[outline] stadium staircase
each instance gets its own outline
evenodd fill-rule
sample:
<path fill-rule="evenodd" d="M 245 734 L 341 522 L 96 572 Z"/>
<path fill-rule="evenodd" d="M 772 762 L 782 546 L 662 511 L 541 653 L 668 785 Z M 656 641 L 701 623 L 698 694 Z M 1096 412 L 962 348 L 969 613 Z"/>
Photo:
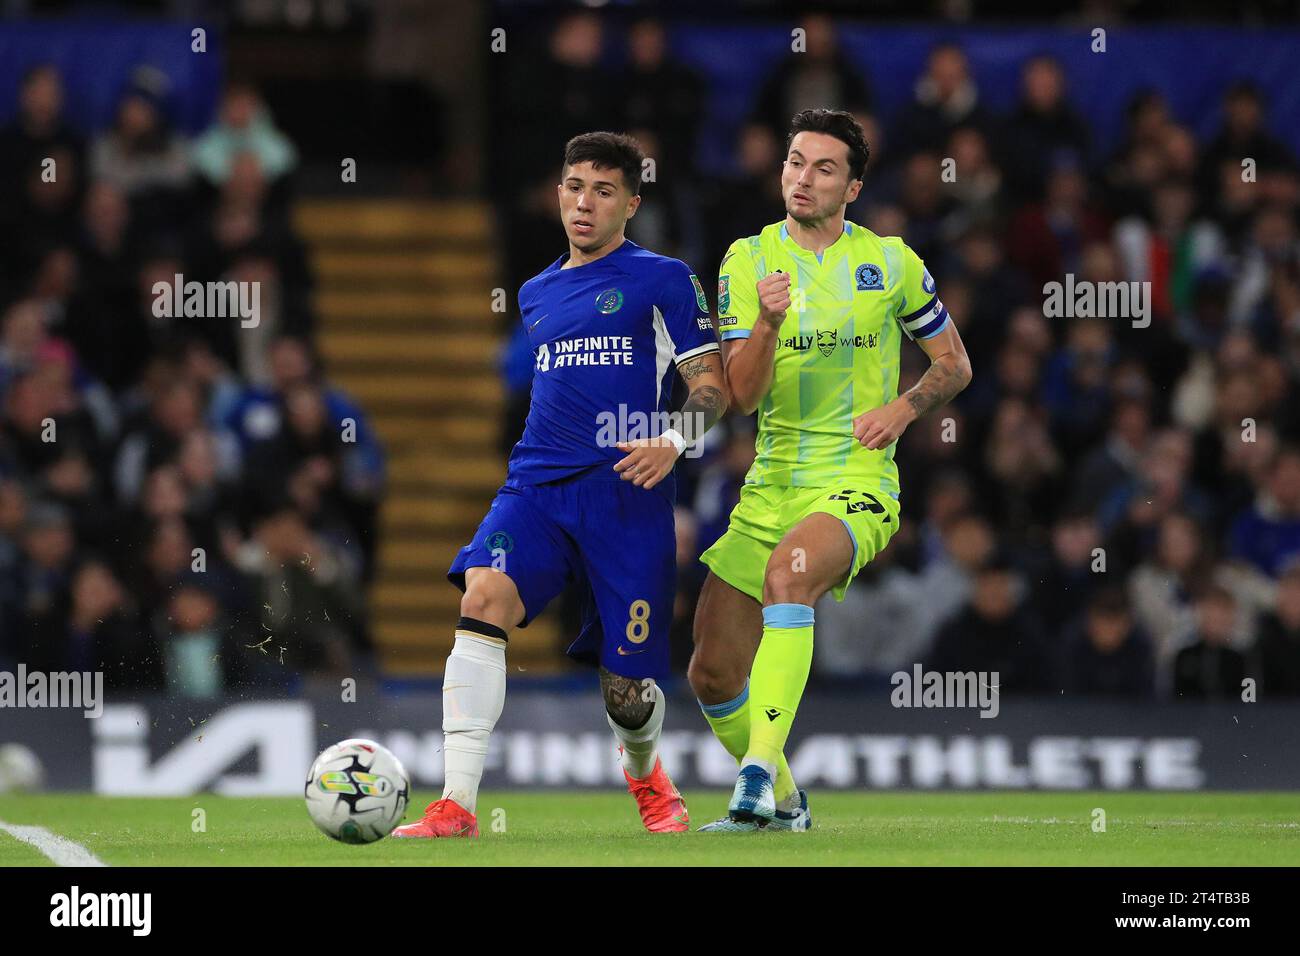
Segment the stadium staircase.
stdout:
<path fill-rule="evenodd" d="M 308 245 L 317 278 L 316 309 L 320 323 L 319 342 L 329 379 L 360 402 L 384 443 L 389 465 L 389 488 L 382 512 L 377 574 L 370 594 L 374 635 L 385 671 L 400 676 L 440 673 L 451 646 L 460 595 L 443 576 L 458 547 L 468 541 L 505 473 L 496 444 L 505 393 L 496 367 L 501 316 L 491 311 L 492 291 L 499 283 L 490 206 L 477 201 L 307 200 L 296 211 L 298 229 Z M 510 638 L 510 673 L 552 671 L 558 667 L 556 624 L 549 614 Z"/>

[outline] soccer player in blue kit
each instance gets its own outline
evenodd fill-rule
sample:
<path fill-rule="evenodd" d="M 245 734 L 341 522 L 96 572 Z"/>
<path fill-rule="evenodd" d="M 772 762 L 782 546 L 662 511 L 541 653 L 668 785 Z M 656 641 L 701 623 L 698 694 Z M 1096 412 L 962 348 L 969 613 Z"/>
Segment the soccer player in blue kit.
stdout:
<path fill-rule="evenodd" d="M 511 455 L 506 479 L 470 544 L 458 552 L 447 577 L 465 591 L 443 685 L 445 784 L 442 798 L 428 805 L 421 821 L 394 830 L 394 837 L 477 837 L 476 800 L 492 730 L 504 707 L 508 633 L 532 620 L 571 582 L 583 583 L 587 596 L 583 627 L 568 654 L 598 666 L 607 720 L 620 746 L 622 767 L 647 831 L 678 832 L 690 829 L 686 805 L 659 761 L 657 748 L 666 699 L 655 681 L 668 671 L 668 638 L 676 581 L 673 468 L 679 455 L 725 413 L 728 402 L 718 342 L 701 285 L 683 262 L 646 251 L 625 238 L 625 224 L 638 208 L 643 155 L 633 138 L 598 131 L 577 136 L 567 143 L 557 197 L 570 251 L 522 286 L 519 295 L 520 314 L 537 359 L 525 432 Z M 675 428 L 657 428 L 668 421 L 673 367 L 690 390 Z"/>

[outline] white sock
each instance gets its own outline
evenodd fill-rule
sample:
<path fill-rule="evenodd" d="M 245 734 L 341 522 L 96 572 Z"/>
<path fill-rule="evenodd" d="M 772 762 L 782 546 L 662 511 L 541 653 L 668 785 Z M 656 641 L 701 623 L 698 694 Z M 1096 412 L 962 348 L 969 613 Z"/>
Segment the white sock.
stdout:
<path fill-rule="evenodd" d="M 666 699 L 658 685 L 654 685 L 655 698 L 652 711 L 645 723 L 640 728 L 630 729 L 621 726 L 606 712 L 607 721 L 622 747 L 622 765 L 627 774 L 635 779 L 643 779 L 652 773 L 657 759 L 657 746 L 664 719 Z"/>
<path fill-rule="evenodd" d="M 504 709 L 506 671 L 504 642 L 459 629 L 445 669 L 443 685 L 443 716 L 445 772 L 443 797 L 452 799 L 472 813 L 476 813 L 476 803 L 491 732 Z"/>
<path fill-rule="evenodd" d="M 747 754 L 742 760 L 740 764 L 741 768 L 751 764 L 759 767 L 767 772 L 774 782 L 777 775 L 777 765 L 768 761 L 752 757 Z"/>

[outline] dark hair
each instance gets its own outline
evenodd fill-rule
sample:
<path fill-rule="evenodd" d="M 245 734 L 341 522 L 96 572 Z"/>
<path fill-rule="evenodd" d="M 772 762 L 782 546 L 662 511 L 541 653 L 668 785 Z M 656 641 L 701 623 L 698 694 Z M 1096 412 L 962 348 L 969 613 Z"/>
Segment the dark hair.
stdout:
<path fill-rule="evenodd" d="M 581 134 L 570 139 L 566 145 L 563 164 L 565 168 L 588 161 L 597 169 L 618 168 L 622 173 L 625 184 L 633 195 L 639 194 L 644 155 L 637 141 L 629 135 L 602 131 Z"/>
<path fill-rule="evenodd" d="M 1237 79 L 1225 90 L 1224 101 L 1231 101 L 1244 98 L 1252 99 L 1257 105 L 1263 105 L 1264 98 L 1259 86 L 1249 79 Z"/>
<path fill-rule="evenodd" d="M 20 88 L 24 89 L 32 82 L 43 74 L 51 74 L 57 79 L 61 81 L 62 77 L 58 68 L 53 62 L 43 62 L 31 66 L 23 71 L 20 81 Z"/>
<path fill-rule="evenodd" d="M 1123 588 L 1116 585 L 1101 587 L 1092 597 L 1088 604 L 1090 612 L 1099 616 L 1108 617 L 1128 616 L 1130 612 L 1130 607 L 1128 599 Z"/>
<path fill-rule="evenodd" d="M 803 110 L 794 116 L 787 138 L 786 149 L 787 155 L 794 138 L 799 132 L 816 132 L 832 136 L 844 142 L 849 148 L 849 180 L 862 179 L 869 158 L 870 150 L 862 127 L 847 111 L 818 108 Z"/>
<path fill-rule="evenodd" d="M 1020 569 L 1013 552 L 1004 544 L 999 543 L 995 545 L 993 549 L 980 566 L 978 573 L 983 574 L 1014 574 Z"/>

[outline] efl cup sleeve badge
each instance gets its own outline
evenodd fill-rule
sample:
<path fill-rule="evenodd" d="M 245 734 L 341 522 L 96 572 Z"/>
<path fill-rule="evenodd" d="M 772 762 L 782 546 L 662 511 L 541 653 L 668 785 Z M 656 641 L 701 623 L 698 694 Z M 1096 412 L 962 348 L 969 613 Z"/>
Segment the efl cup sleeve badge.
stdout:
<path fill-rule="evenodd" d="M 707 300 L 701 284 L 698 278 L 693 273 L 690 278 L 695 291 L 697 303 L 701 312 L 709 312 Z"/>
<path fill-rule="evenodd" d="M 872 263 L 862 263 L 855 269 L 855 282 L 857 291 L 883 290 L 883 275 L 880 267 Z"/>
<path fill-rule="evenodd" d="M 719 315 L 725 315 L 729 310 L 730 303 L 729 286 L 729 276 L 724 275 L 719 277 L 718 284 L 718 311 Z"/>
<path fill-rule="evenodd" d="M 923 290 L 926 294 L 934 294 L 936 288 L 934 280 L 928 271 L 928 269 L 924 269 L 923 272 L 922 286 Z"/>
<path fill-rule="evenodd" d="M 600 313 L 607 315 L 617 312 L 623 306 L 624 296 L 620 289 L 612 288 L 599 293 L 596 300 L 596 307 Z"/>

